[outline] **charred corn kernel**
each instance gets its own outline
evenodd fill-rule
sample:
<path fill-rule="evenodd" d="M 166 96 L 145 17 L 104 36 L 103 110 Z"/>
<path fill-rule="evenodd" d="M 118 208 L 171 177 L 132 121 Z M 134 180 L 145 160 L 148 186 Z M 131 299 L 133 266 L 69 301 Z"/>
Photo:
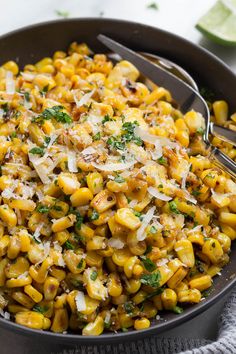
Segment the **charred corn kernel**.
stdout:
<path fill-rule="evenodd" d="M 64 230 L 74 225 L 74 224 L 76 220 L 76 216 L 74 214 L 70 214 L 70 215 L 63 217 L 54 221 L 52 225 L 52 231 L 55 232 L 59 232 Z"/>
<path fill-rule="evenodd" d="M 93 229 L 87 225 L 82 223 L 79 230 L 76 230 L 79 236 L 80 236 L 86 240 L 86 241 L 92 239 L 94 235 L 94 233 L 95 233 Z"/>
<path fill-rule="evenodd" d="M 105 237 L 97 236 L 93 236 L 92 239 L 91 239 L 87 242 L 86 249 L 90 251 L 93 250 L 101 250 L 106 248 L 107 246 L 106 239 Z"/>
<path fill-rule="evenodd" d="M 178 301 L 181 302 L 185 303 L 186 302 L 192 303 L 196 303 L 200 302 L 201 298 L 201 294 L 199 290 L 197 289 L 191 289 L 187 290 L 183 290 L 178 292 Z"/>
<path fill-rule="evenodd" d="M 14 259 L 19 255 L 21 247 L 20 241 L 18 236 L 16 235 L 15 235 L 11 237 L 10 240 L 8 247 L 7 254 L 8 258 L 13 259 Z"/>
<path fill-rule="evenodd" d="M 91 267 L 101 267 L 103 263 L 103 257 L 100 255 L 95 251 L 87 251 L 86 258 L 85 257 L 86 263 L 87 265 Z"/>
<path fill-rule="evenodd" d="M 166 290 L 165 288 L 161 295 L 161 299 L 164 307 L 166 310 L 171 310 L 176 306 L 177 302 L 177 296 L 174 290 L 172 289 L 167 288 Z"/>
<path fill-rule="evenodd" d="M 15 314 L 19 312 L 25 312 L 29 311 L 28 308 L 26 308 L 20 305 L 16 304 L 9 304 L 8 307 L 8 311 L 13 314 Z"/>
<path fill-rule="evenodd" d="M 165 284 L 172 276 L 174 273 L 168 266 L 164 265 L 159 267 L 158 268 L 158 269 L 160 273 L 160 278 L 159 285 L 161 286 Z"/>
<path fill-rule="evenodd" d="M 208 240 L 206 240 L 202 248 L 202 250 L 203 254 L 207 256 L 213 264 L 214 264 L 218 263 L 221 259 L 223 255 L 223 250 L 218 240 L 211 238 Z"/>
<path fill-rule="evenodd" d="M 66 275 L 66 272 L 64 270 L 60 269 L 57 268 L 53 266 L 54 267 L 51 267 L 49 271 L 50 275 L 54 277 L 60 282 L 65 279 Z"/>
<path fill-rule="evenodd" d="M 157 310 L 158 309 L 154 308 L 153 303 L 146 301 L 143 306 L 142 313 L 148 318 L 152 318 L 156 316 L 157 314 Z"/>
<path fill-rule="evenodd" d="M 211 275 L 206 275 L 199 277 L 195 278 L 189 282 L 189 287 L 192 289 L 199 289 L 197 290 L 202 291 L 208 289 L 212 284 L 212 280 L 210 276 Z"/>
<path fill-rule="evenodd" d="M 125 288 L 128 293 L 131 294 L 135 294 L 140 289 L 141 285 L 141 283 L 139 279 L 131 279 L 127 280 Z"/>
<path fill-rule="evenodd" d="M 195 243 L 201 246 L 204 244 L 204 236 L 202 234 L 198 233 L 192 233 L 188 236 L 188 240 L 192 243 Z"/>
<path fill-rule="evenodd" d="M 86 262 L 82 254 L 78 254 L 74 253 L 75 252 L 71 250 L 67 250 L 63 255 L 63 258 L 68 268 L 73 274 L 77 274 L 81 273 L 84 269 L 86 265 Z"/>
<path fill-rule="evenodd" d="M 76 207 L 86 205 L 92 200 L 93 196 L 93 195 L 89 188 L 82 187 L 84 188 L 79 188 L 77 191 L 72 194 L 70 198 L 72 205 Z"/>
<path fill-rule="evenodd" d="M 41 300 L 42 302 L 43 296 L 43 295 L 31 285 L 26 285 L 24 288 L 24 292 L 36 303 L 40 302 Z"/>
<path fill-rule="evenodd" d="M 43 146 L 45 141 L 45 135 L 44 133 L 37 124 L 33 123 L 31 123 L 28 127 L 29 134 L 31 138 L 34 143 L 40 146 Z"/>
<path fill-rule="evenodd" d="M 112 303 L 116 305 L 123 305 L 126 301 L 127 303 L 128 297 L 128 296 L 124 294 L 121 295 L 116 297 L 113 297 L 112 299 Z"/>
<path fill-rule="evenodd" d="M 54 303 L 54 307 L 55 309 L 62 308 L 66 307 L 67 302 L 67 298 L 69 294 L 63 293 L 63 294 L 56 297 L 53 303 Z"/>
<path fill-rule="evenodd" d="M 22 312 L 16 313 L 15 318 L 16 323 L 33 329 L 48 329 L 50 326 L 50 320 L 46 318 L 41 314 L 33 311 L 26 311 Z"/>
<path fill-rule="evenodd" d="M 12 293 L 12 298 L 19 303 L 25 307 L 29 309 L 31 309 L 34 305 L 34 301 L 28 296 L 22 292 L 18 291 L 16 291 Z"/>
<path fill-rule="evenodd" d="M 149 320 L 148 319 L 143 317 L 143 318 L 138 319 L 134 321 L 134 328 L 138 331 L 142 330 L 143 329 L 149 328 L 151 324 Z"/>
<path fill-rule="evenodd" d="M 228 225 L 221 223 L 220 226 L 224 234 L 225 234 L 230 237 L 231 240 L 234 240 L 236 237 L 236 230 L 232 227 Z"/>
<path fill-rule="evenodd" d="M 58 177 L 58 185 L 61 189 L 66 195 L 70 195 L 76 192 L 77 189 L 79 189 L 80 185 L 79 181 L 77 179 L 73 174 L 61 173 L 60 174 Z"/>
<path fill-rule="evenodd" d="M 2 66 L 5 70 L 10 71 L 14 74 L 12 75 L 17 75 L 19 71 L 19 68 L 17 64 L 13 61 L 9 61 L 5 63 Z"/>
<path fill-rule="evenodd" d="M 119 319 L 119 323 L 122 329 L 126 328 L 125 329 L 130 327 L 133 326 L 134 322 L 134 320 L 128 315 L 130 314 L 123 313 L 118 315 Z"/>
<path fill-rule="evenodd" d="M 115 249 L 113 255 L 112 254 L 112 259 L 115 264 L 119 266 L 124 266 L 125 264 L 129 259 L 132 255 L 128 248 L 125 248 L 121 249 Z"/>
<path fill-rule="evenodd" d="M 212 106 L 215 118 L 217 124 L 222 125 L 225 123 L 228 118 L 228 105 L 225 101 L 221 100 L 217 101 L 215 101 Z"/>
<path fill-rule="evenodd" d="M 133 268 L 133 275 L 136 276 L 140 276 L 143 272 L 144 270 L 142 266 L 138 264 L 135 264 Z"/>
<path fill-rule="evenodd" d="M 97 316 L 93 323 L 90 323 L 85 326 L 82 331 L 82 335 L 87 336 L 91 335 L 95 336 L 99 335 L 103 332 L 104 328 L 104 321 L 102 317 L 101 316 Z"/>
<path fill-rule="evenodd" d="M 8 259 L 6 258 L 4 258 L 0 260 L 0 286 L 4 286 L 6 279 L 5 270 L 8 263 Z"/>
<path fill-rule="evenodd" d="M 84 282 L 86 285 L 86 289 L 88 293 L 88 294 L 92 299 L 99 300 L 104 300 L 107 298 L 108 294 L 107 288 L 104 286 L 102 282 L 96 274 L 96 270 L 93 268 L 87 268 L 84 272 L 83 274 Z"/>
<path fill-rule="evenodd" d="M 221 269 L 221 267 L 214 265 L 213 265 L 207 269 L 207 274 L 212 278 L 219 273 L 220 273 Z"/>
<path fill-rule="evenodd" d="M 10 237 L 7 235 L 3 236 L 0 240 L 0 255 L 1 257 L 5 255 L 7 253 L 7 249 L 10 241 Z"/>
<path fill-rule="evenodd" d="M 147 292 L 146 292 L 142 290 L 140 290 L 132 299 L 133 302 L 137 305 L 144 301 L 145 300 L 147 295 L 148 295 Z"/>
<path fill-rule="evenodd" d="M 9 262 L 5 270 L 5 275 L 6 273 L 7 278 L 16 278 L 28 271 L 30 265 L 28 261 L 25 257 L 18 257 L 17 259 L 12 262 Z"/>
<path fill-rule="evenodd" d="M 168 287 L 172 289 L 176 288 L 186 276 L 188 272 L 188 270 L 182 267 L 180 267 L 175 273 L 168 281 L 167 283 Z"/>
<path fill-rule="evenodd" d="M 80 310 L 81 313 L 85 315 L 90 315 L 94 313 L 98 307 L 99 305 L 99 301 L 94 299 L 93 299 L 87 295 L 84 296 L 85 300 L 86 309 L 84 310 Z"/>
<path fill-rule="evenodd" d="M 0 218 L 5 222 L 7 226 L 12 228 L 16 226 L 17 222 L 17 217 L 14 211 L 6 204 L 0 206 Z"/>
<path fill-rule="evenodd" d="M 45 280 L 47 276 L 49 268 L 52 266 L 53 262 L 52 258 L 48 257 L 42 262 L 42 263 L 39 269 L 36 269 L 35 266 L 31 266 L 29 269 L 29 273 L 30 275 L 36 282 L 41 284 L 44 283 Z M 27 285 L 26 283 L 25 285 Z"/>
<path fill-rule="evenodd" d="M 91 202 L 91 207 L 93 207 L 98 213 L 102 213 L 109 209 L 114 205 L 116 204 L 116 198 L 115 194 L 105 189 L 106 190 L 103 190 L 96 195 Z"/>
<path fill-rule="evenodd" d="M 217 171 L 216 171 L 212 169 L 207 169 L 203 171 L 200 176 L 205 185 L 206 185 L 211 188 L 215 188 L 218 178 L 219 177 Z"/>
<path fill-rule="evenodd" d="M 223 233 L 219 233 L 216 238 L 219 242 L 221 244 L 221 248 L 222 247 L 224 252 L 229 252 L 229 251 L 231 247 L 231 241 L 230 237 Z"/>
<path fill-rule="evenodd" d="M 163 307 L 161 299 L 161 295 L 157 295 L 153 297 L 153 302 L 155 306 L 157 309 L 158 310 L 160 311 L 163 310 Z"/>
<path fill-rule="evenodd" d="M 234 228 L 236 225 L 236 214 L 227 212 L 221 212 L 219 215 L 219 220 L 220 222 L 228 225 Z"/>
<path fill-rule="evenodd" d="M 102 191 L 103 187 L 103 178 L 101 174 L 102 173 L 94 172 L 93 173 L 89 173 L 86 178 L 87 184 L 89 189 L 93 195 L 97 194 Z"/>
<path fill-rule="evenodd" d="M 110 180 L 112 181 L 108 181 L 106 185 L 107 189 L 112 192 L 117 193 L 122 192 L 126 192 L 128 190 L 128 186 L 127 182 L 124 182 L 126 181 L 120 183 Z"/>
<path fill-rule="evenodd" d="M 184 119 L 185 123 L 186 123 L 189 130 L 190 134 L 195 134 L 198 129 L 200 128 L 204 128 L 204 118 L 198 113 L 194 111 L 190 111 L 185 114 Z"/>
<path fill-rule="evenodd" d="M 187 240 L 180 240 L 176 242 L 174 247 L 176 254 L 177 252 L 178 257 L 186 266 L 191 268 L 192 267 L 194 266 L 195 260 L 193 248 L 192 244 L 189 240 L 185 239 Z"/>
<path fill-rule="evenodd" d="M 69 324 L 68 313 L 66 308 L 61 308 L 63 309 L 55 309 L 55 312 L 54 317 L 52 321 L 51 330 L 55 333 L 61 333 L 67 330 Z"/>
<path fill-rule="evenodd" d="M 177 294 L 181 291 L 184 290 L 188 290 L 189 288 L 187 282 L 184 282 L 184 280 L 182 281 L 176 286 L 174 290 L 175 290 Z"/>
<path fill-rule="evenodd" d="M 132 210 L 133 209 L 125 208 L 120 208 L 122 209 L 118 209 L 115 215 L 115 221 L 131 230 L 135 230 L 141 226 L 141 222 L 137 216 L 136 217 Z"/>
<path fill-rule="evenodd" d="M 116 297 L 121 295 L 123 290 L 120 279 L 117 273 L 111 273 L 108 278 L 108 283 L 107 287 L 108 289 L 108 294 L 113 297 Z"/>
<path fill-rule="evenodd" d="M 6 285 L 8 288 L 21 287 L 31 284 L 32 280 L 33 279 L 29 276 L 25 276 L 25 277 L 13 279 L 15 278 L 13 278 L 6 281 Z"/>
<path fill-rule="evenodd" d="M 60 243 L 58 244 L 62 245 L 69 239 L 70 233 L 69 234 L 68 230 L 62 230 L 64 231 L 56 232 L 53 237 L 54 241 Z"/>
<path fill-rule="evenodd" d="M 61 218 L 67 214 L 69 210 L 69 205 L 66 203 L 62 201 L 56 201 L 54 205 L 51 208 L 49 212 L 50 217 L 57 219 Z"/>
<path fill-rule="evenodd" d="M 47 277 L 44 283 L 44 299 L 47 300 L 53 300 L 56 296 L 59 287 L 59 283 L 58 279 L 48 276 L 50 277 Z"/>
<path fill-rule="evenodd" d="M 127 278 L 131 278 L 132 276 L 134 267 L 138 260 L 136 256 L 132 256 L 134 257 L 131 257 L 125 262 L 124 267 L 124 272 L 127 277 Z"/>

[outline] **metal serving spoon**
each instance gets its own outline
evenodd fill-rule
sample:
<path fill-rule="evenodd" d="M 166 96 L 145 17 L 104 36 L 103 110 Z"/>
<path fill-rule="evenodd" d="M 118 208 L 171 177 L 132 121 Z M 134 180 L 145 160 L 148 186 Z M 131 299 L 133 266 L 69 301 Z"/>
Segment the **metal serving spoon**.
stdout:
<path fill-rule="evenodd" d="M 210 113 L 207 104 L 200 94 L 196 84 L 194 88 L 192 87 L 182 79 L 160 66 L 153 63 L 142 55 L 135 52 L 119 43 L 104 35 L 100 34 L 98 38 L 103 44 L 115 53 L 119 54 L 122 58 L 127 60 L 134 64 L 140 71 L 144 75 L 152 81 L 160 86 L 163 86 L 171 92 L 173 97 L 178 103 L 182 112 L 184 113 L 192 109 L 202 114 L 205 120 L 206 126 L 203 138 L 209 150 L 209 157 L 215 160 L 216 163 L 225 169 L 234 177 L 236 177 L 236 163 L 225 154 L 217 148 L 211 145 L 209 138 L 209 133 L 217 136 L 223 140 L 227 141 L 235 145 L 236 143 L 236 136 L 235 132 L 229 129 L 222 127 L 210 122 Z"/>

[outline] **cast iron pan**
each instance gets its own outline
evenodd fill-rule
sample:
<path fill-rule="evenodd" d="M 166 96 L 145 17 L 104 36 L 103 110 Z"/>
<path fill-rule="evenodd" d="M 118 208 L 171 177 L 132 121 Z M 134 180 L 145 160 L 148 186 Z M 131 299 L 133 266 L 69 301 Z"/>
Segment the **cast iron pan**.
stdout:
<path fill-rule="evenodd" d="M 215 92 L 217 98 L 225 99 L 229 103 L 231 112 L 236 112 L 236 77 L 224 63 L 205 50 L 173 34 L 148 26 L 121 20 L 85 18 L 86 19 L 75 19 L 54 21 L 30 26 L 10 33 L 0 37 L 0 64 L 8 60 L 16 60 L 22 68 L 26 64 L 34 62 L 46 56 L 51 56 L 55 50 L 66 50 L 71 42 L 75 41 L 87 43 L 93 51 L 105 53 L 107 49 L 95 39 L 99 33 L 105 34 L 136 50 L 157 54 L 172 60 L 188 71 L 197 82 L 210 88 Z M 142 331 L 131 330 L 127 332 L 118 334 L 106 333 L 97 337 L 93 336 L 87 337 L 75 334 L 57 334 L 50 332 L 32 330 L 1 318 L 0 326 L 11 331 L 34 337 L 41 340 L 67 344 L 108 344 L 112 342 L 122 342 L 140 339 L 154 334 L 158 334 L 165 330 L 175 327 L 204 311 L 223 296 L 236 282 L 236 246 L 234 243 L 230 257 L 231 261 L 223 270 L 221 275 L 214 280 L 214 288 L 210 296 L 198 304 L 187 307 L 183 313 L 179 315 L 168 313 L 161 315 L 162 321 L 154 320 L 150 328 Z"/>

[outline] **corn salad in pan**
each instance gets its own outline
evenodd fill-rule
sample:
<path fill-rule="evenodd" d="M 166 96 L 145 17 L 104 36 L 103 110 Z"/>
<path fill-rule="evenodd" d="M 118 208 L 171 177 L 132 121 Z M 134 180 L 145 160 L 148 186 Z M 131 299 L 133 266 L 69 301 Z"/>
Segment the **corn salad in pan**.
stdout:
<path fill-rule="evenodd" d="M 61 333 L 70 331 L 84 335 L 99 335 L 104 332 L 132 329 L 140 330 L 150 327 L 152 319 L 158 319 L 163 310 L 181 313 L 186 305 L 200 302 L 212 285 L 212 280 L 229 260 L 231 241 L 236 238 L 236 184 L 208 159 L 202 137 L 204 130 L 204 119 L 199 113 L 191 111 L 183 115 L 167 90 L 157 86 L 151 89 L 138 81 L 139 71 L 130 63 L 123 60 L 114 65 L 103 53 L 92 56 L 86 44 L 71 43 L 68 53 L 60 51 L 32 65 L 26 65 L 21 73 L 16 62 L 10 61 L 0 66 L 0 192 L 0 313 L 5 318 L 27 327 Z M 214 120 L 223 124 L 228 118 L 227 105 L 223 100 L 213 103 Z M 234 158 L 236 151 L 231 145 L 222 146 Z M 231 126 L 236 119 L 233 114 Z"/>

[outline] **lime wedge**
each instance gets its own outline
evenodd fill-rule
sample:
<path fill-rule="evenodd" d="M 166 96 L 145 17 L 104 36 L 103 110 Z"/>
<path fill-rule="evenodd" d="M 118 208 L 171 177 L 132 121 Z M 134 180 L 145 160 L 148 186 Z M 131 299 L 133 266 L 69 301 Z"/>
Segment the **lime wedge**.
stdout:
<path fill-rule="evenodd" d="M 218 43 L 223 45 L 227 45 L 236 46 L 236 0 L 218 0 L 216 4 L 200 19 L 196 26 L 196 28 L 210 39 Z"/>

